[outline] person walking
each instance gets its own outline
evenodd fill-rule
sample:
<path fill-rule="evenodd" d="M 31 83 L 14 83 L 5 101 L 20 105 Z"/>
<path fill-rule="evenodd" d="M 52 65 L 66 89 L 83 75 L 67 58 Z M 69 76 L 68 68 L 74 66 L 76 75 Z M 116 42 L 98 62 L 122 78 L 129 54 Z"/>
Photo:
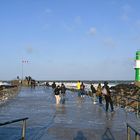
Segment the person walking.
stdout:
<path fill-rule="evenodd" d="M 90 85 L 92 96 L 91 94 L 93 101 L 93 103 L 96 104 L 96 90 L 93 84 L 91 84 L 91 87 Z"/>
<path fill-rule="evenodd" d="M 85 95 L 85 86 L 83 82 L 82 82 L 80 86 L 80 90 L 81 96 L 83 99 Z"/>
<path fill-rule="evenodd" d="M 56 87 L 55 81 L 54 83 L 53 81 L 52 88 L 53 89 L 57 88 Z"/>
<path fill-rule="evenodd" d="M 61 91 L 59 84 L 54 90 L 54 92 L 56 100 L 56 105 L 60 104 L 60 98 L 61 100 L 60 95 L 60 89 Z"/>
<path fill-rule="evenodd" d="M 102 103 L 102 90 L 101 83 L 99 83 L 97 87 L 96 96 L 98 96 L 99 102 L 101 105 Z"/>
<path fill-rule="evenodd" d="M 106 105 L 106 112 L 108 112 L 109 105 L 110 103 L 111 112 L 115 111 L 114 110 L 113 103 L 111 96 L 111 94 L 108 84 L 108 82 L 104 82 L 104 85 L 102 89 L 102 92 L 105 97 Z"/>
<path fill-rule="evenodd" d="M 79 97 L 81 97 L 80 87 L 81 83 L 79 80 L 77 83 L 78 96 Z"/>
<path fill-rule="evenodd" d="M 64 104 L 65 104 L 65 101 L 66 89 L 65 85 L 62 83 L 60 88 L 61 90 L 61 103 Z"/>

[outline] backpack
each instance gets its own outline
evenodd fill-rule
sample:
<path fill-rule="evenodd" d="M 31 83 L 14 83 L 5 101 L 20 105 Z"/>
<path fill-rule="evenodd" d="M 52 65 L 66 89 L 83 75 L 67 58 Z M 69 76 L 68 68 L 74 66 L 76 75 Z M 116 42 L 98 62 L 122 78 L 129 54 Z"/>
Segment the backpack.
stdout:
<path fill-rule="evenodd" d="M 104 87 L 102 90 L 103 95 L 107 95 L 107 89 Z"/>

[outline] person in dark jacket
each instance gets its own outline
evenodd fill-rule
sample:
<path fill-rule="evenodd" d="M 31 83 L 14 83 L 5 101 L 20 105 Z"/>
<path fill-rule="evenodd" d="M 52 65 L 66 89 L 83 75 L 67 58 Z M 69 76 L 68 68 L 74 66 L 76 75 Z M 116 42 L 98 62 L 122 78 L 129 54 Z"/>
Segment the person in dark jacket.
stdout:
<path fill-rule="evenodd" d="M 52 88 L 53 89 L 57 88 L 56 87 L 55 81 L 54 83 L 53 81 Z"/>
<path fill-rule="evenodd" d="M 113 103 L 111 96 L 111 94 L 108 84 L 108 82 L 104 82 L 104 85 L 102 89 L 104 89 L 101 91 L 105 93 L 102 94 L 104 94 L 106 103 L 106 113 L 108 111 L 109 105 L 110 103 L 111 112 L 115 111 L 114 110 Z"/>
<path fill-rule="evenodd" d="M 61 90 L 61 103 L 64 104 L 65 103 L 65 99 L 66 89 L 65 85 L 62 83 L 60 88 Z"/>
<path fill-rule="evenodd" d="M 82 82 L 80 86 L 81 97 L 83 98 L 85 95 L 85 86 L 83 82 Z"/>
<path fill-rule="evenodd" d="M 60 104 L 60 98 L 61 100 L 60 95 L 60 89 L 61 91 L 59 84 L 54 90 L 55 97 L 56 99 L 56 103 L 57 105 Z"/>

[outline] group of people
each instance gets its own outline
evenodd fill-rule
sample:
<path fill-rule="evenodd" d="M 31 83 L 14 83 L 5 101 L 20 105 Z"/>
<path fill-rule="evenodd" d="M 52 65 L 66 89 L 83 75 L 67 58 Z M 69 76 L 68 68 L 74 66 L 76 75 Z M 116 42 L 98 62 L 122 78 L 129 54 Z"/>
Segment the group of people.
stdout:
<path fill-rule="evenodd" d="M 66 89 L 65 85 L 62 83 L 60 87 L 59 85 L 56 86 L 55 82 L 53 82 L 52 87 L 55 95 L 56 101 L 56 103 L 57 105 L 61 103 L 64 104 L 65 103 L 65 99 Z"/>
<path fill-rule="evenodd" d="M 93 84 L 92 83 L 90 87 L 91 91 L 91 94 L 90 94 L 93 98 L 93 102 L 95 105 L 96 101 L 96 97 L 98 97 L 100 105 L 101 103 L 102 105 L 102 100 L 104 96 L 106 103 L 106 112 L 107 112 L 109 108 L 109 104 L 110 104 L 111 112 L 115 111 L 114 110 L 113 103 L 111 96 L 110 87 L 109 89 L 108 82 L 104 82 L 104 84 L 102 87 L 100 82 L 95 90 L 95 88 Z M 83 98 L 86 92 L 85 91 L 85 84 L 84 86 L 83 82 L 78 81 L 77 83 L 78 97 L 79 97 Z"/>
<path fill-rule="evenodd" d="M 106 104 L 106 112 L 107 112 L 109 108 L 109 104 L 110 104 L 111 112 L 115 111 L 114 110 L 113 103 L 111 96 L 111 92 L 110 89 L 108 85 L 108 82 L 104 82 L 104 84 L 102 87 L 100 82 L 97 87 L 96 89 L 92 83 L 90 87 L 91 91 L 91 94 L 89 95 L 93 98 L 93 102 L 96 103 L 96 99 L 98 99 L 95 97 L 98 97 L 100 105 L 101 104 L 102 104 L 103 97 L 105 98 Z M 56 103 L 57 105 L 61 103 L 63 104 L 65 103 L 65 99 L 66 89 L 65 85 L 62 82 L 61 86 L 59 85 L 56 86 L 55 82 L 53 82 L 52 86 L 52 90 L 53 89 L 56 100 Z M 83 82 L 78 81 L 77 83 L 78 97 L 83 98 L 84 98 L 85 94 L 86 96 L 85 86 Z"/>

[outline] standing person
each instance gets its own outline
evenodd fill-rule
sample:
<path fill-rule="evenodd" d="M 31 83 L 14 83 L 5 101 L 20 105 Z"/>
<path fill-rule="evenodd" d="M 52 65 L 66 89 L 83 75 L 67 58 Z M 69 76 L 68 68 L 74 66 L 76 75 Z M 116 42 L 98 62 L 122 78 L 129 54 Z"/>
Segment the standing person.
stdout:
<path fill-rule="evenodd" d="M 61 90 L 61 101 L 63 105 L 65 103 L 65 99 L 66 89 L 65 85 L 62 83 L 60 88 Z"/>
<path fill-rule="evenodd" d="M 78 96 L 79 97 L 81 97 L 80 88 L 81 82 L 79 80 L 77 83 Z"/>
<path fill-rule="evenodd" d="M 96 95 L 99 97 L 99 103 L 102 104 L 102 90 L 101 83 L 98 84 Z"/>
<path fill-rule="evenodd" d="M 85 94 L 85 84 L 84 86 L 83 81 L 80 86 L 81 97 L 83 98 Z"/>
<path fill-rule="evenodd" d="M 57 88 L 56 87 L 55 81 L 54 83 L 53 81 L 52 88 L 53 89 Z"/>
<path fill-rule="evenodd" d="M 56 100 L 56 105 L 60 104 L 60 98 L 61 100 L 60 95 L 60 89 L 61 91 L 59 84 L 54 90 L 54 92 Z"/>
<path fill-rule="evenodd" d="M 91 95 L 93 99 L 93 103 L 96 104 L 96 90 L 93 84 L 92 83 L 90 88 L 91 88 L 92 95 Z"/>
<path fill-rule="evenodd" d="M 108 84 L 108 82 L 104 82 L 104 85 L 102 89 L 102 92 L 105 97 L 106 105 L 106 111 L 107 113 L 108 109 L 110 103 L 111 112 L 115 111 L 114 110 L 113 103 L 111 96 L 111 94 Z"/>
<path fill-rule="evenodd" d="M 36 85 L 36 81 L 32 79 L 31 82 L 31 88 L 35 88 Z"/>

